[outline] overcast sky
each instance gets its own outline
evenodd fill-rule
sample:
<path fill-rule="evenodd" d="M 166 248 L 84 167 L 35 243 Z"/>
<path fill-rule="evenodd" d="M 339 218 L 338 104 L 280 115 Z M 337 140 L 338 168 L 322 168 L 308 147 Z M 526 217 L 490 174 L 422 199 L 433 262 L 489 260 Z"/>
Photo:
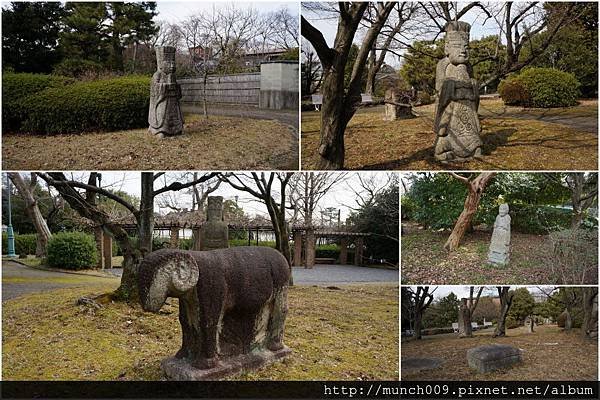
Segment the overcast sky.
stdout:
<path fill-rule="evenodd" d="M 459 298 L 465 298 L 469 297 L 470 286 L 431 286 L 430 291 L 438 287 L 433 294 L 435 300 L 445 297 L 451 293 L 453 293 Z M 482 293 L 482 296 L 498 296 L 496 286 L 487 286 Z M 534 286 L 527 286 L 528 291 L 531 293 L 539 293 L 541 292 L 539 288 Z M 544 287 L 544 292 L 549 293 L 552 288 L 551 286 L 546 286 L 548 287 Z M 479 286 L 476 286 L 475 295 L 479 289 Z M 515 289 L 519 286 L 510 286 L 511 289 Z M 416 290 L 416 286 L 412 286 L 410 287 Z"/>
<path fill-rule="evenodd" d="M 319 204 L 318 209 L 333 207 L 340 209 L 341 218 L 343 222 L 353 209 L 357 207 L 356 196 L 351 187 L 357 190 L 361 186 L 356 173 L 348 173 L 346 180 L 334 187 L 322 200 Z M 102 172 L 102 187 L 125 192 L 140 198 L 140 172 L 113 172 Z M 236 200 L 234 196 L 238 196 L 238 205 L 244 209 L 245 213 L 251 216 L 258 215 L 268 216 L 265 206 L 257 201 L 250 195 L 244 192 L 233 189 L 228 184 L 222 183 L 218 190 L 210 194 L 216 196 L 222 196 L 226 199 Z M 191 196 L 183 190 L 178 192 L 170 192 L 180 208 L 191 208 Z M 387 177 L 387 172 L 360 172 L 363 179 L 372 176 L 383 185 Z M 73 178 L 79 181 L 87 181 L 88 173 L 80 172 L 73 172 Z M 164 214 L 171 210 L 165 208 L 159 208 L 158 203 L 162 199 L 158 198 L 156 203 L 157 211 Z M 155 183 L 155 189 L 165 186 L 163 178 L 159 178 Z M 170 183 L 178 173 L 167 173 L 166 176 Z M 66 176 L 71 178 L 71 173 L 65 172 Z M 314 217 L 317 221 L 319 217 L 317 213 Z"/>
<path fill-rule="evenodd" d="M 201 13 L 211 12 L 214 7 L 222 7 L 232 3 L 239 8 L 252 8 L 265 13 L 276 11 L 283 7 L 287 8 L 292 15 L 299 15 L 299 3 L 296 1 L 249 1 L 239 0 L 234 2 L 221 1 L 217 2 L 181 1 L 157 1 L 157 8 L 158 14 L 155 18 L 156 21 L 165 21 L 173 23 L 186 19 L 187 17 Z"/>

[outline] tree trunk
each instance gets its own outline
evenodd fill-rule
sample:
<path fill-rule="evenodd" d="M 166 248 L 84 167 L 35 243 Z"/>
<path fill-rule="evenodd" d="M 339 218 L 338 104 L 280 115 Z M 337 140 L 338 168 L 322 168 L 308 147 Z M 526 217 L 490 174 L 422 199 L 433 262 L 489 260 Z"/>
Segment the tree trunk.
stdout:
<path fill-rule="evenodd" d="M 152 251 L 152 244 L 154 220 L 154 174 L 151 172 L 141 172 L 141 195 L 140 208 L 139 233 L 139 243 L 138 247 L 142 252 L 143 255 Z"/>
<path fill-rule="evenodd" d="M 509 287 L 498 287 L 498 292 L 501 304 L 500 307 L 500 313 L 498 319 L 496 328 L 494 332 L 493 337 L 500 337 L 506 335 L 506 326 L 505 322 L 512 303 L 512 295 L 509 295 Z"/>
<path fill-rule="evenodd" d="M 339 65 L 328 70 L 323 80 L 321 91 L 323 95 L 323 102 L 321 112 L 321 127 L 320 131 L 321 135 L 319 149 L 320 160 L 318 165 L 318 169 L 325 170 L 342 169 L 344 165 L 345 148 L 344 147 L 344 134 L 349 119 L 346 118 L 346 110 L 344 110 L 344 65 Z"/>
<path fill-rule="evenodd" d="M 46 252 L 49 241 L 51 237 L 51 233 L 45 220 L 38 206 L 37 200 L 34 195 L 36 176 L 32 173 L 32 185 L 27 184 L 19 173 L 13 172 L 8 173 L 11 180 L 17 189 L 21 198 L 24 199 L 26 211 L 36 230 L 36 257 L 42 258 L 46 256 Z"/>
<path fill-rule="evenodd" d="M 573 324 L 571 311 L 570 311 L 568 306 L 565 310 L 566 315 L 565 318 L 565 330 L 569 331 L 570 330 L 573 328 Z"/>
<path fill-rule="evenodd" d="M 471 318 L 471 309 L 467 306 L 465 301 L 460 307 L 459 312 L 459 338 L 473 337 L 472 331 Z"/>
<path fill-rule="evenodd" d="M 583 295 L 583 315 L 582 334 L 587 338 L 596 339 L 598 335 L 598 316 L 597 305 L 598 287 L 582 287 Z"/>
<path fill-rule="evenodd" d="M 535 322 L 534 321 L 534 316 L 532 315 L 530 315 L 530 319 L 528 329 L 528 333 L 534 333 Z"/>
<path fill-rule="evenodd" d="M 422 339 L 422 312 L 417 311 L 415 315 L 414 328 L 414 335 L 413 337 L 418 340 Z"/>
<path fill-rule="evenodd" d="M 466 178 L 455 175 L 454 176 L 461 180 L 467 186 L 468 190 L 467 196 L 465 200 L 463 210 L 459 216 L 450 235 L 445 244 L 444 248 L 449 251 L 453 251 L 458 247 L 463 236 L 471 224 L 473 217 L 477 211 L 480 200 L 487 184 L 496 173 L 485 172 L 479 174 L 476 178 L 470 181 Z"/>
<path fill-rule="evenodd" d="M 375 48 L 372 48 L 369 55 L 367 71 L 367 75 L 365 91 L 366 94 L 375 95 L 375 90 L 376 74 L 378 70 L 376 67 L 376 55 Z"/>

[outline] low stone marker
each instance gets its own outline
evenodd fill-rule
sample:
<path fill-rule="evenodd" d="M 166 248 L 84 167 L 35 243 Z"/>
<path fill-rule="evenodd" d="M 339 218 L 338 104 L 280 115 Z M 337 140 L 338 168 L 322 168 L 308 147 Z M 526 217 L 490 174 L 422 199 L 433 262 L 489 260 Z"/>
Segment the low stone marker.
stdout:
<path fill-rule="evenodd" d="M 207 217 L 207 221 L 202 227 L 200 233 L 200 250 L 212 250 L 229 247 L 228 236 L 228 224 L 223 221 L 223 196 L 208 196 Z"/>
<path fill-rule="evenodd" d="M 501 369 L 510 367 L 518 362 L 522 361 L 521 355 L 521 351 L 517 348 L 508 345 L 498 344 L 494 344 L 490 345 L 486 345 L 473 348 L 467 351 L 468 366 L 480 373 L 485 373 Z"/>
<path fill-rule="evenodd" d="M 508 204 L 501 204 L 499 207 L 499 213 L 495 221 L 493 232 L 488 255 L 488 262 L 495 265 L 505 265 L 509 263 L 510 254 L 511 224 L 511 218 L 509 214 L 509 208 Z"/>

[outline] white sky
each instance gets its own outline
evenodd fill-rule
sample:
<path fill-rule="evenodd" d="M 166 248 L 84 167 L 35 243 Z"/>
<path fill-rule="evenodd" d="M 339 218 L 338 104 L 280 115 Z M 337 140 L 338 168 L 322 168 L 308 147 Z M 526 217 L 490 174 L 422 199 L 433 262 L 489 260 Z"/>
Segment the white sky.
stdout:
<path fill-rule="evenodd" d="M 435 300 L 448 296 L 452 291 L 459 299 L 464 298 L 469 296 L 470 286 L 437 286 L 437 288 L 433 294 Z M 493 296 L 498 296 L 496 286 L 487 286 L 482 293 L 482 296 L 490 295 Z M 531 293 L 540 293 L 540 288 L 533 286 L 527 286 L 528 291 Z M 544 287 L 544 292 L 549 293 L 552 286 L 548 287 Z M 511 289 L 516 289 L 520 286 L 510 286 Z M 436 288 L 436 286 L 430 286 L 430 291 Z M 476 286 L 475 295 L 479 289 L 479 286 Z M 416 289 L 416 286 L 410 286 L 414 289 Z"/>
<path fill-rule="evenodd" d="M 265 13 L 276 11 L 283 7 L 287 8 L 292 15 L 299 15 L 299 3 L 292 1 L 250 1 L 238 0 L 234 2 L 221 1 L 217 2 L 183 1 L 161 1 L 157 2 L 157 7 L 158 15 L 153 19 L 156 21 L 165 21 L 173 23 L 186 19 L 187 17 L 201 13 L 211 12 L 214 7 L 222 7 L 232 3 L 239 8 L 252 8 Z"/>
<path fill-rule="evenodd" d="M 353 208 L 357 208 L 356 195 L 349 187 L 350 186 L 356 189 L 360 187 L 356 171 L 348 174 L 345 181 L 332 188 L 330 192 L 325 195 L 319 204 L 317 212 L 314 217 L 317 222 L 320 217 L 318 210 L 328 207 L 334 207 L 340 209 L 342 223 L 348 217 Z M 140 189 L 140 172 L 130 172 L 114 171 L 108 172 L 102 171 L 102 187 L 126 192 L 139 198 L 141 194 Z M 250 216 L 259 215 L 268 216 L 266 207 L 253 198 L 250 194 L 233 189 L 227 183 L 222 183 L 218 189 L 210 195 L 222 196 L 226 199 L 236 200 L 234 196 L 238 195 L 238 205 L 243 208 L 245 213 Z M 191 195 L 185 194 L 185 190 L 177 192 L 170 192 L 178 202 L 179 207 L 191 208 Z M 370 176 L 375 176 L 378 182 L 386 182 L 386 172 L 361 172 L 361 177 L 365 179 Z M 86 182 L 89 174 L 84 172 L 73 172 L 73 178 L 79 181 Z M 165 214 L 171 210 L 158 207 L 159 197 L 155 203 L 156 211 Z M 162 177 L 155 182 L 155 190 L 165 185 Z M 168 171 L 167 176 L 172 178 L 175 173 Z M 71 173 L 65 172 L 66 177 L 71 178 Z"/>

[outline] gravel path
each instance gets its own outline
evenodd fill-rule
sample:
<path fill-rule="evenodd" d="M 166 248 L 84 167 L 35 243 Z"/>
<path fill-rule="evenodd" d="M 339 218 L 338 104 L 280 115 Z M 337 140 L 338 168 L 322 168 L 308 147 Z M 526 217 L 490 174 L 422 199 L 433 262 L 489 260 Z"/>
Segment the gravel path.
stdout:
<path fill-rule="evenodd" d="M 26 294 L 53 290 L 68 287 L 80 286 L 89 282 L 89 283 L 106 281 L 107 278 L 100 278 L 89 276 L 50 271 L 46 271 L 28 267 L 11 261 L 2 261 L 2 302 Z M 4 282 L 5 279 L 26 280 L 25 282 Z"/>
<path fill-rule="evenodd" d="M 380 283 L 382 282 L 399 283 L 399 273 L 395 270 L 391 270 L 343 265 L 317 265 L 312 269 L 305 269 L 302 267 L 294 267 L 292 271 L 294 280 L 294 284 L 315 285 L 324 284 L 328 285 L 333 284 L 362 283 Z M 122 273 L 122 269 L 118 269 L 105 270 L 119 277 Z"/>

